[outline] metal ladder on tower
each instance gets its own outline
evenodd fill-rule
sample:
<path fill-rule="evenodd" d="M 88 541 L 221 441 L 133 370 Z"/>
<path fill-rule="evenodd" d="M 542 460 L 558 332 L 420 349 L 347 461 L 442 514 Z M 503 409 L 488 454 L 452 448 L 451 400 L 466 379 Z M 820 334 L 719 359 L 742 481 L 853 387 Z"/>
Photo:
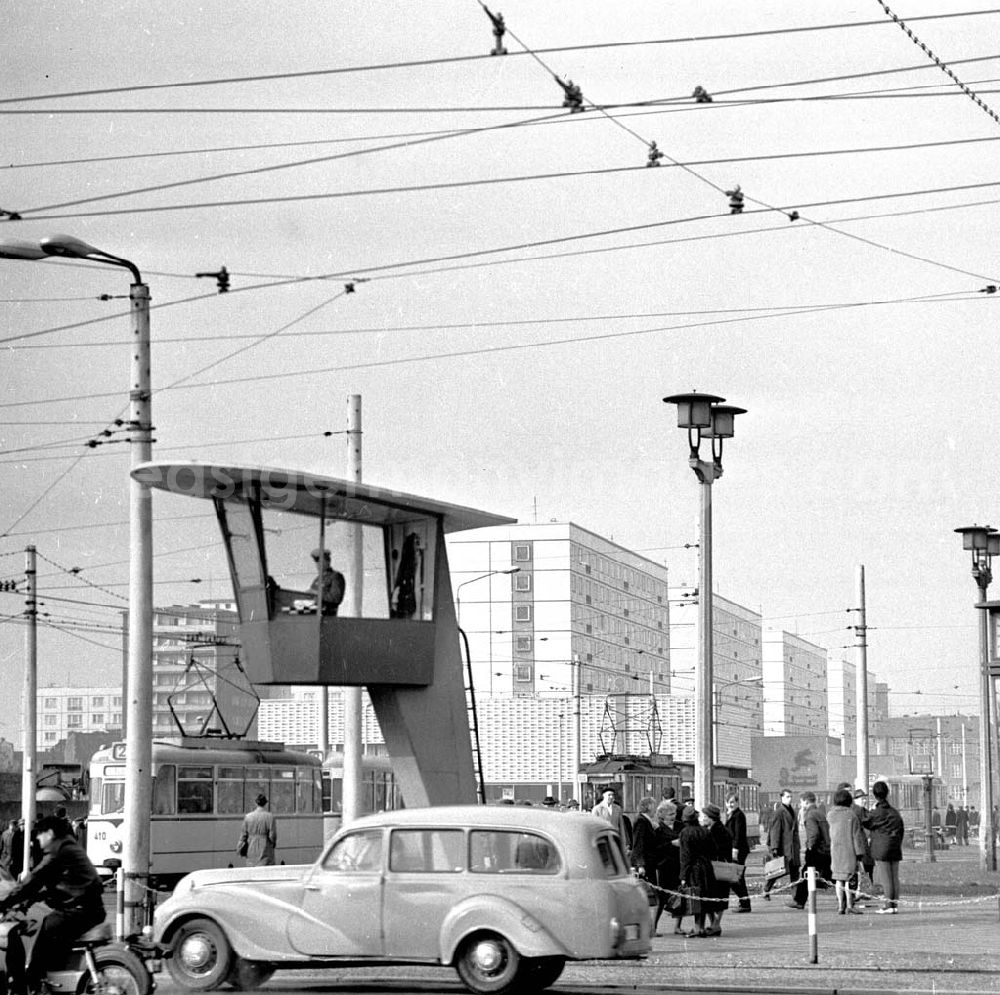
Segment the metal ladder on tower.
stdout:
<path fill-rule="evenodd" d="M 480 804 L 486 804 L 485 782 L 484 778 L 479 731 L 478 715 L 475 696 L 475 691 L 471 658 L 467 636 L 463 629 L 458 628 L 465 651 L 465 665 L 466 679 L 465 686 L 467 711 L 469 715 L 469 727 L 477 785 L 477 793 Z"/>

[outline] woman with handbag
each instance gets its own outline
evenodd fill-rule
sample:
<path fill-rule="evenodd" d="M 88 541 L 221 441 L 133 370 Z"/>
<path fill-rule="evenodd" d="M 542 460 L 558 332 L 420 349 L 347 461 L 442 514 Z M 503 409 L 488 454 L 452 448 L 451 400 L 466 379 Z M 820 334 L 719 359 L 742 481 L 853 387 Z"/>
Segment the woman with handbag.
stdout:
<path fill-rule="evenodd" d="M 705 920 L 709 907 L 707 902 L 716 886 L 711 864 L 714 851 L 714 844 L 706 829 L 700 824 L 697 811 L 692 807 L 686 807 L 682 817 L 684 825 L 678 840 L 680 857 L 679 862 L 680 886 L 685 895 L 689 910 L 694 920 L 694 929 L 684 934 L 690 938 L 707 936 Z"/>
<path fill-rule="evenodd" d="M 703 807 L 701 814 L 701 823 L 707 830 L 713 849 L 712 862 L 717 865 L 722 864 L 737 866 L 732 859 L 733 839 L 721 820 L 721 811 L 717 805 L 709 804 Z M 718 871 L 713 867 L 713 887 L 711 893 L 712 901 L 708 907 L 711 923 L 705 934 L 709 936 L 722 936 L 721 921 L 728 904 L 732 873 L 726 868 L 718 867 Z"/>

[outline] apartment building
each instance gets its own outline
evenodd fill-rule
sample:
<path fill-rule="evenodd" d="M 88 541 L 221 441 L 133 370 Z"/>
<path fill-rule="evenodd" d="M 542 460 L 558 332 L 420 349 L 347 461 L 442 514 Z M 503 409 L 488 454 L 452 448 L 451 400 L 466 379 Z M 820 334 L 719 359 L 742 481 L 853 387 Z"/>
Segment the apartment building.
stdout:
<path fill-rule="evenodd" d="M 670 621 L 666 567 L 570 522 L 492 527 L 448 536 L 448 554 L 459 625 L 467 635 L 477 695 L 529 696 L 541 692 L 572 692 L 578 682 L 583 694 L 640 692 L 670 693 Z"/>

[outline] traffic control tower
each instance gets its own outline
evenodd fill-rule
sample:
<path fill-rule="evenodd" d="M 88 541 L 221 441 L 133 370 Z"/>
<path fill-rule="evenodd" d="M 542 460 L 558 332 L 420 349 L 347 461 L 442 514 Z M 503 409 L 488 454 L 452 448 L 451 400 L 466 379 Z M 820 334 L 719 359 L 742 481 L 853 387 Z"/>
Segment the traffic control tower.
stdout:
<path fill-rule="evenodd" d="M 512 519 L 375 486 L 291 470 L 195 463 L 146 463 L 131 472 L 139 483 L 213 503 L 226 550 L 239 618 L 239 630 L 247 674 L 254 684 L 361 685 L 367 687 L 403 796 L 410 807 L 476 802 L 476 790 L 462 660 L 444 537 L 451 532 L 512 523 Z"/>

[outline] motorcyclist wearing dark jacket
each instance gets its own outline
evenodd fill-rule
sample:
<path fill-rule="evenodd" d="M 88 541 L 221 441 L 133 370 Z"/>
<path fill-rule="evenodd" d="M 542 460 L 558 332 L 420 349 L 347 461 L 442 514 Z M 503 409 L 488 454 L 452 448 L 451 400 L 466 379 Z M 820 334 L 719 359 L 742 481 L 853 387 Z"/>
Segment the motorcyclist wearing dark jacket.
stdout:
<path fill-rule="evenodd" d="M 42 921 L 24 973 L 28 992 L 40 992 L 48 968 L 62 964 L 76 939 L 93 927 L 104 921 L 106 915 L 102 899 L 103 890 L 98 873 L 82 847 L 67 833 L 65 820 L 51 815 L 40 820 L 37 826 L 37 838 L 43 855 L 41 860 L 23 880 L 15 884 L 6 896 L 0 900 L 0 914 L 15 906 L 44 901 L 51 909 Z"/>

